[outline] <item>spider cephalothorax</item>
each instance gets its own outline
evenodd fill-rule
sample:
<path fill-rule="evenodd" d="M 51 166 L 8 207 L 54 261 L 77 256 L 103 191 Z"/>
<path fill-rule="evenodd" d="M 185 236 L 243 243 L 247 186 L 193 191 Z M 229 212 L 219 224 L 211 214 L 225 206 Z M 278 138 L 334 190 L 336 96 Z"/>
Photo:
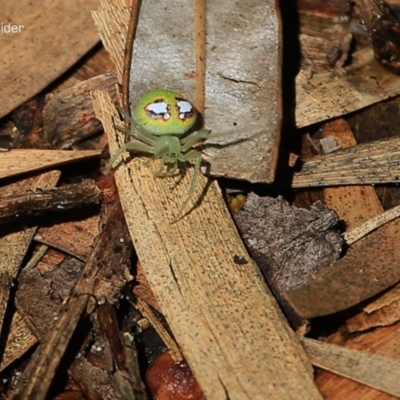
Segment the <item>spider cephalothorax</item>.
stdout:
<path fill-rule="evenodd" d="M 156 89 L 146 93 L 139 101 L 132 117 L 126 112 L 120 109 L 121 114 L 131 123 L 130 129 L 120 127 L 116 128 L 130 135 L 135 138 L 121 147 L 112 157 L 105 171 L 107 174 L 119 156 L 125 151 L 151 154 L 155 158 L 160 160 L 160 166 L 154 176 L 161 177 L 176 175 L 181 171 L 179 163 L 194 162 L 194 172 L 187 198 L 181 208 L 181 212 L 194 193 L 201 163 L 201 153 L 192 147 L 201 141 L 221 135 L 212 135 L 208 130 L 194 130 L 200 119 L 200 115 L 192 104 L 177 92 L 166 89 Z"/>

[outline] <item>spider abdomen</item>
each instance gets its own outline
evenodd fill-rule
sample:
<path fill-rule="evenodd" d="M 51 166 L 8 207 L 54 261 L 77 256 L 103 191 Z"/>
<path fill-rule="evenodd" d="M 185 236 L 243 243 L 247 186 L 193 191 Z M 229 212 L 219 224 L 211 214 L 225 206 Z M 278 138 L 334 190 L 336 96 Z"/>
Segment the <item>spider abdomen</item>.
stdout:
<path fill-rule="evenodd" d="M 179 93 L 168 89 L 155 89 L 142 96 L 137 105 L 134 114 L 134 118 L 139 125 L 151 134 L 156 136 L 183 135 L 189 132 L 198 121 L 198 113 L 192 103 Z"/>

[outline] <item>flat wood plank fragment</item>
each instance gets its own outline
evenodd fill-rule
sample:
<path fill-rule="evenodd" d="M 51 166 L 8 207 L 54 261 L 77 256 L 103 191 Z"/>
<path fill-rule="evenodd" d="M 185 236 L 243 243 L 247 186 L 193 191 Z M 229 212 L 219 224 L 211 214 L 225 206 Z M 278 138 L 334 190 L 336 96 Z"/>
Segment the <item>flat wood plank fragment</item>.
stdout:
<path fill-rule="evenodd" d="M 0 12 L 0 18 L 3 28 L 8 23 L 18 31 L 11 33 L 0 33 L 0 57 L 2 61 L 2 72 L 0 76 L 0 83 L 2 99 L 0 103 L 0 118 L 8 113 L 28 99 L 39 92 L 63 73 L 96 44 L 100 40 L 90 17 L 90 11 L 96 7 L 98 1 L 58 0 L 60 1 L 32 2 L 19 2 L 3 1 Z M 41 62 L 33 62 L 39 58 Z"/>
<path fill-rule="evenodd" d="M 299 173 L 294 174 L 292 186 L 295 188 L 349 185 L 358 185 L 400 182 L 400 138 L 394 137 L 389 139 L 357 145 L 306 160 Z"/>
<path fill-rule="evenodd" d="M 250 258 L 238 234 L 216 185 L 210 185 L 209 192 L 198 207 L 175 224 L 171 224 L 178 212 L 182 198 L 176 187 L 189 185 L 190 177 L 187 173 L 178 184 L 175 178 L 158 179 L 154 177 L 155 162 L 139 156 L 117 169 L 115 175 L 126 218 L 137 253 L 162 311 L 186 359 L 208 399 L 279 399 L 298 398 L 317 399 L 321 398 L 313 383 L 312 372 L 293 332 L 289 327 L 261 276 L 257 267 Z M 109 133 L 110 150 L 113 154 L 124 140 L 123 136 L 114 131 L 113 122 L 117 120 L 118 115 L 108 96 L 101 92 L 93 92 L 96 113 Z M 207 185 L 207 179 L 200 177 L 196 193 L 197 197 Z M 235 255 L 245 259 L 247 264 L 235 264 Z"/>
<path fill-rule="evenodd" d="M 397 400 L 399 396 L 390 395 L 369 386 L 364 385 L 345 377 L 326 371 L 317 372 L 316 380 L 321 391 L 325 399 L 334 400 L 352 399 L 373 400 Z M 361 335 L 350 335 L 346 338 L 345 345 L 347 349 L 353 349 L 393 359 L 399 362 L 398 352 L 399 344 L 399 336 L 400 322 L 393 325 L 377 329 L 373 329 L 368 332 Z M 336 337 L 335 343 L 339 343 L 343 346 L 343 337 L 340 338 Z M 396 369 L 395 369 L 387 375 L 397 376 Z M 379 364 L 375 374 L 380 375 Z M 392 378 L 388 376 L 383 380 Z"/>
<path fill-rule="evenodd" d="M 400 77 L 387 71 L 374 58 L 372 49 L 367 49 L 353 55 L 354 59 L 351 66 L 334 72 L 313 74 L 307 70 L 303 70 L 296 79 L 296 127 L 302 127 L 349 113 L 394 96 L 400 94 Z"/>
<path fill-rule="evenodd" d="M 363 307 L 361 312 L 346 320 L 346 328 L 348 332 L 357 332 L 364 331 L 381 326 L 385 326 L 390 325 L 400 320 L 400 285 L 398 284 L 372 302 Z"/>
<path fill-rule="evenodd" d="M 311 361 L 314 365 L 372 387 L 395 396 L 400 396 L 400 382 L 398 378 L 400 371 L 400 360 L 351 349 L 310 339 L 303 339 L 302 342 Z"/>
<path fill-rule="evenodd" d="M 74 151 L 64 150 L 17 149 L 6 152 L 0 152 L 0 178 L 3 178 L 46 168 L 58 166 L 67 163 L 101 155 L 101 150 Z"/>
<path fill-rule="evenodd" d="M 350 186 L 328 187 L 323 189 L 323 196 L 325 205 L 334 210 L 338 215 L 339 219 L 345 221 L 347 231 L 358 226 L 367 220 L 380 214 L 384 211 L 373 186 L 352 185 Z M 325 123 L 322 129 L 322 138 L 333 138 L 340 147 L 345 148 L 358 145 L 347 122 L 340 118 L 333 121 Z"/>
<path fill-rule="evenodd" d="M 18 359 L 27 351 L 34 345 L 37 343 L 38 339 L 31 331 L 26 323 L 24 319 L 17 310 L 13 315 L 9 329 L 9 333 L 4 347 L 4 352 L 2 356 L 0 367 L 0 372 L 14 361 Z"/>

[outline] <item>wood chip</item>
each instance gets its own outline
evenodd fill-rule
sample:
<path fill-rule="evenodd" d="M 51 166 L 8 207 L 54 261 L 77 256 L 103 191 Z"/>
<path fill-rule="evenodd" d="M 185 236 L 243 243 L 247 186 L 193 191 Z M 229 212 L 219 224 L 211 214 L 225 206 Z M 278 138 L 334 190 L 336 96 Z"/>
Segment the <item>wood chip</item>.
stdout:
<path fill-rule="evenodd" d="M 361 52 L 352 54 L 353 61 L 351 66 L 334 72 L 311 74 L 305 80 L 305 74 L 301 72 L 296 79 L 296 127 L 302 127 L 349 113 L 394 96 L 400 94 L 400 77 L 389 72 L 374 59 L 373 51 L 368 48 Z"/>
<path fill-rule="evenodd" d="M 397 234 L 400 228 L 400 221 L 397 219 L 382 226 L 354 244 L 349 248 L 345 256 L 329 267 L 314 275 L 311 282 L 296 289 L 285 292 L 285 296 L 293 308 L 301 315 L 306 318 L 311 318 L 331 314 L 353 306 L 379 293 L 400 281 L 400 272 L 398 266 L 398 261 L 400 257 Z"/>
<path fill-rule="evenodd" d="M 0 178 L 3 178 L 46 168 L 62 165 L 71 162 L 100 155 L 101 150 L 76 151 L 54 150 L 21 149 L 20 149 L 17 149 L 6 152 L 0 153 Z"/>
<path fill-rule="evenodd" d="M 12 285 L 18 274 L 21 264 L 33 237 L 37 227 L 24 228 L 13 223 L 13 231 L 9 233 L 4 232 L 4 236 L 0 237 L 0 252 L 2 255 L 0 262 L 0 328 L 3 324 L 6 310 Z M 11 184 L 4 186 L 0 189 L 0 195 L 5 196 L 12 194 L 16 191 L 28 191 L 35 190 L 39 188 L 45 188 L 54 187 L 59 179 L 60 171 L 52 171 L 41 175 L 25 179 L 16 183 Z"/>
<path fill-rule="evenodd" d="M 317 156 L 309 160 L 306 160 L 300 172 L 296 174 L 293 179 L 293 188 L 315 187 L 353 185 L 376 184 L 398 182 L 400 179 L 400 138 L 395 137 L 390 139 L 362 144 L 339 150 L 333 153 Z"/>
<path fill-rule="evenodd" d="M 310 339 L 303 339 L 302 342 L 312 363 L 316 366 L 333 372 L 395 396 L 400 396 L 400 382 L 398 378 L 400 371 L 400 361 L 392 358 L 369 354 L 361 351 L 346 348 Z"/>

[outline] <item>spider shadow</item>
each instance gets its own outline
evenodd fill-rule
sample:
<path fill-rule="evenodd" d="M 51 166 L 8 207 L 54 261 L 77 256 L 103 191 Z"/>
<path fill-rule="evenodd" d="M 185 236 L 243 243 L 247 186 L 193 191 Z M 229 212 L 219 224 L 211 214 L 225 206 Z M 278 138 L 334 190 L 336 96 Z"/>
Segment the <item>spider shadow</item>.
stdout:
<path fill-rule="evenodd" d="M 214 179 L 207 176 L 207 172 L 209 172 L 210 168 L 210 164 L 203 160 L 202 165 L 207 170 L 203 173 L 200 169 L 200 174 L 202 174 L 206 177 L 207 181 L 197 199 L 193 202 L 191 207 L 187 211 L 181 214 L 182 209 L 178 214 L 178 215 L 171 223 L 171 225 L 178 222 L 190 214 L 200 206 L 204 199 L 210 187 L 214 180 Z M 180 169 L 180 179 L 174 184 L 173 188 L 174 190 L 181 181 L 187 172 L 187 171 L 190 166 L 185 162 Z"/>

